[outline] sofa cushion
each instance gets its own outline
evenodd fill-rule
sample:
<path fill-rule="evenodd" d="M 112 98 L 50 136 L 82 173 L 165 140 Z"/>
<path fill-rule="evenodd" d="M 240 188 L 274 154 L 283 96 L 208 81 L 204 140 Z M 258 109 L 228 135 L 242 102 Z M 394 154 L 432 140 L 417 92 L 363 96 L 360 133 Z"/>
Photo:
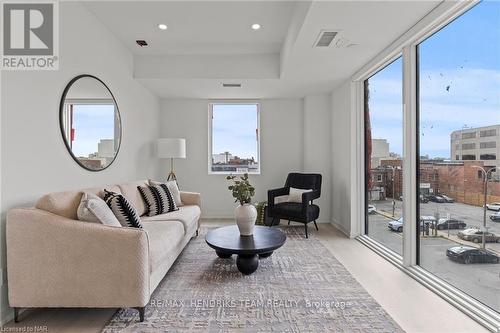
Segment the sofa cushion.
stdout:
<path fill-rule="evenodd" d="M 147 207 L 146 216 L 153 216 L 170 212 L 178 210 L 171 193 L 168 188 L 165 184 L 154 186 L 150 185 L 142 186 L 138 186 L 137 188 L 143 199 Z"/>
<path fill-rule="evenodd" d="M 162 185 L 162 184 L 166 185 L 168 189 L 172 195 L 173 198 L 177 207 L 179 207 L 183 205 L 179 188 L 178 187 L 177 181 L 173 180 L 165 182 L 160 182 L 152 180 L 149 180 L 149 184 L 153 186 Z"/>
<path fill-rule="evenodd" d="M 77 218 L 77 209 L 81 200 L 83 192 L 93 193 L 103 198 L 103 189 L 106 188 L 113 192 L 120 193 L 120 189 L 116 186 L 110 186 L 106 187 L 91 188 L 77 191 L 54 192 L 44 195 L 36 202 L 35 207 L 52 213 L 57 215 L 76 220 Z"/>
<path fill-rule="evenodd" d="M 285 203 L 280 203 L 273 206 L 272 210 L 272 214 L 277 216 L 281 216 L 282 218 L 289 217 L 298 221 L 303 221 L 304 217 L 302 213 L 302 203 L 284 202 Z M 310 221 L 316 219 L 319 215 L 319 207 L 314 204 L 310 205 L 309 206 L 307 219 Z"/>
<path fill-rule="evenodd" d="M 143 224 L 143 228 L 147 231 L 150 251 L 150 272 L 154 271 L 163 262 L 168 260 L 170 256 L 176 255 L 176 252 L 172 250 L 179 245 L 184 236 L 184 228 L 181 222 L 177 221 L 145 221 Z"/>
<path fill-rule="evenodd" d="M 195 205 L 183 205 L 176 211 L 164 214 L 148 217 L 142 217 L 141 220 L 146 222 L 153 221 L 179 221 L 183 224 L 184 228 L 184 232 L 187 234 L 192 231 L 196 230 L 201 213 L 200 207 Z"/>
<path fill-rule="evenodd" d="M 105 190 L 104 200 L 111 209 L 113 213 L 116 217 L 122 226 L 129 227 L 142 228 L 140 217 L 133 205 L 121 194 L 119 194 Z"/>
<path fill-rule="evenodd" d="M 135 208 L 140 216 L 144 215 L 147 211 L 146 205 L 142 197 L 137 188 L 139 186 L 145 186 L 149 183 L 145 180 L 139 180 L 141 181 L 136 181 L 118 185 L 121 190 L 121 192 L 127 199 Z"/>
<path fill-rule="evenodd" d="M 78 219 L 82 221 L 95 223 L 99 223 L 110 226 L 121 227 L 121 224 L 108 206 L 105 201 L 98 196 L 92 193 L 84 192 L 79 206 L 77 212 Z"/>

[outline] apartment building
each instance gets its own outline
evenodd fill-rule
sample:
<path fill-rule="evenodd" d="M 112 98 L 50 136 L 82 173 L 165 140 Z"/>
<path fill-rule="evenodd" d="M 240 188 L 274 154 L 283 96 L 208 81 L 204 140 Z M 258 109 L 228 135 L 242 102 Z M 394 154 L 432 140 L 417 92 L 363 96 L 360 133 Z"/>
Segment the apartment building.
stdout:
<path fill-rule="evenodd" d="M 452 132 L 450 136 L 451 142 L 451 156 L 452 160 L 482 160 L 486 166 L 500 166 L 500 124 L 495 125 L 475 128 L 466 128 Z"/>

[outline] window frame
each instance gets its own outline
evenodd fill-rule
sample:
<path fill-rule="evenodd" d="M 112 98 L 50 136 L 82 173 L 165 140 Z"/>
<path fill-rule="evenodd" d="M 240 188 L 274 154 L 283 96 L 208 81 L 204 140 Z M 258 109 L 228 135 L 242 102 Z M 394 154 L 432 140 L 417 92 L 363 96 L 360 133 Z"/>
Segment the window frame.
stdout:
<path fill-rule="evenodd" d="M 419 122 L 418 101 L 418 45 L 479 3 L 478 0 L 459 2 L 443 2 L 436 6 L 433 10 L 360 69 L 351 78 L 351 160 L 352 165 L 365 166 L 365 151 L 366 145 L 364 133 L 364 81 L 386 66 L 403 53 L 403 103 L 404 110 L 403 181 L 406 185 L 402 193 L 405 198 L 403 216 L 408 227 L 403 230 L 403 256 L 399 256 L 382 244 L 375 241 L 366 235 L 366 209 L 367 196 L 364 167 L 351 168 L 351 194 L 354 199 L 351 208 L 351 231 L 349 236 L 355 238 L 454 306 L 488 329 L 495 331 L 500 325 L 500 315 L 474 298 L 419 266 L 419 236 L 417 220 L 419 216 L 419 135 L 418 126 Z M 366 198 L 358 201 L 356 198 Z"/>
<path fill-rule="evenodd" d="M 208 151 L 207 158 L 208 174 L 211 175 L 231 175 L 229 174 L 240 175 L 246 173 L 250 175 L 260 175 L 262 170 L 261 163 L 261 120 L 260 122 L 261 114 L 261 105 L 260 101 L 256 100 L 212 100 L 208 102 Z M 256 105 L 257 111 L 257 154 L 258 166 L 257 171 L 247 172 L 243 172 L 213 171 L 212 166 L 213 144 L 212 146 L 213 138 L 213 105 Z"/>

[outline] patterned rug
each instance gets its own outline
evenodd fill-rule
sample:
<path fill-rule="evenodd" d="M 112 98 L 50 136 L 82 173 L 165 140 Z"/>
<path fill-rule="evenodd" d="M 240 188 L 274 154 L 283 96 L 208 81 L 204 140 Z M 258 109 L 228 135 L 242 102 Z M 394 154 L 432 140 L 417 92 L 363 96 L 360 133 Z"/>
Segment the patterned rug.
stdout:
<path fill-rule="evenodd" d="M 103 332 L 376 332 L 402 332 L 401 328 L 363 288 L 325 247 L 312 234 L 308 240 L 304 238 L 303 227 L 281 227 L 288 237 L 285 245 L 268 258 L 262 259 L 256 272 L 249 276 L 242 275 L 236 268 L 234 255 L 229 259 L 220 259 L 204 240 L 205 228 L 199 237 L 191 240 L 154 293 L 146 309 L 145 319 L 143 323 L 138 322 L 138 311 L 131 309 L 120 309 L 104 328 Z"/>

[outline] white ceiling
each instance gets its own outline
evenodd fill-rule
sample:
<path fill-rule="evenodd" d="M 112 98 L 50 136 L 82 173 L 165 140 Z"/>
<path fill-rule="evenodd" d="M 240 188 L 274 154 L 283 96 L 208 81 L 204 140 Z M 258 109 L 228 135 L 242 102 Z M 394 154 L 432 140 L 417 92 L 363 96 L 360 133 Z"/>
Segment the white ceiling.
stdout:
<path fill-rule="evenodd" d="M 218 1 L 162 1 L 147 2 L 141 1 L 85 2 L 85 4 L 134 54 L 134 76 L 154 93 L 165 98 L 275 98 L 302 97 L 307 94 L 328 91 L 346 79 L 434 8 L 441 1 Z M 322 29 L 331 29 L 339 31 L 350 47 L 312 48 Z M 222 82 L 242 83 L 242 88 L 222 88 Z M 150 45 L 140 49 L 135 43 L 135 39 L 146 39 Z M 254 23 L 262 24 L 262 30 L 254 31 L 249 28 Z M 158 23 L 168 24 L 167 31 L 160 31 L 157 27 Z"/>

